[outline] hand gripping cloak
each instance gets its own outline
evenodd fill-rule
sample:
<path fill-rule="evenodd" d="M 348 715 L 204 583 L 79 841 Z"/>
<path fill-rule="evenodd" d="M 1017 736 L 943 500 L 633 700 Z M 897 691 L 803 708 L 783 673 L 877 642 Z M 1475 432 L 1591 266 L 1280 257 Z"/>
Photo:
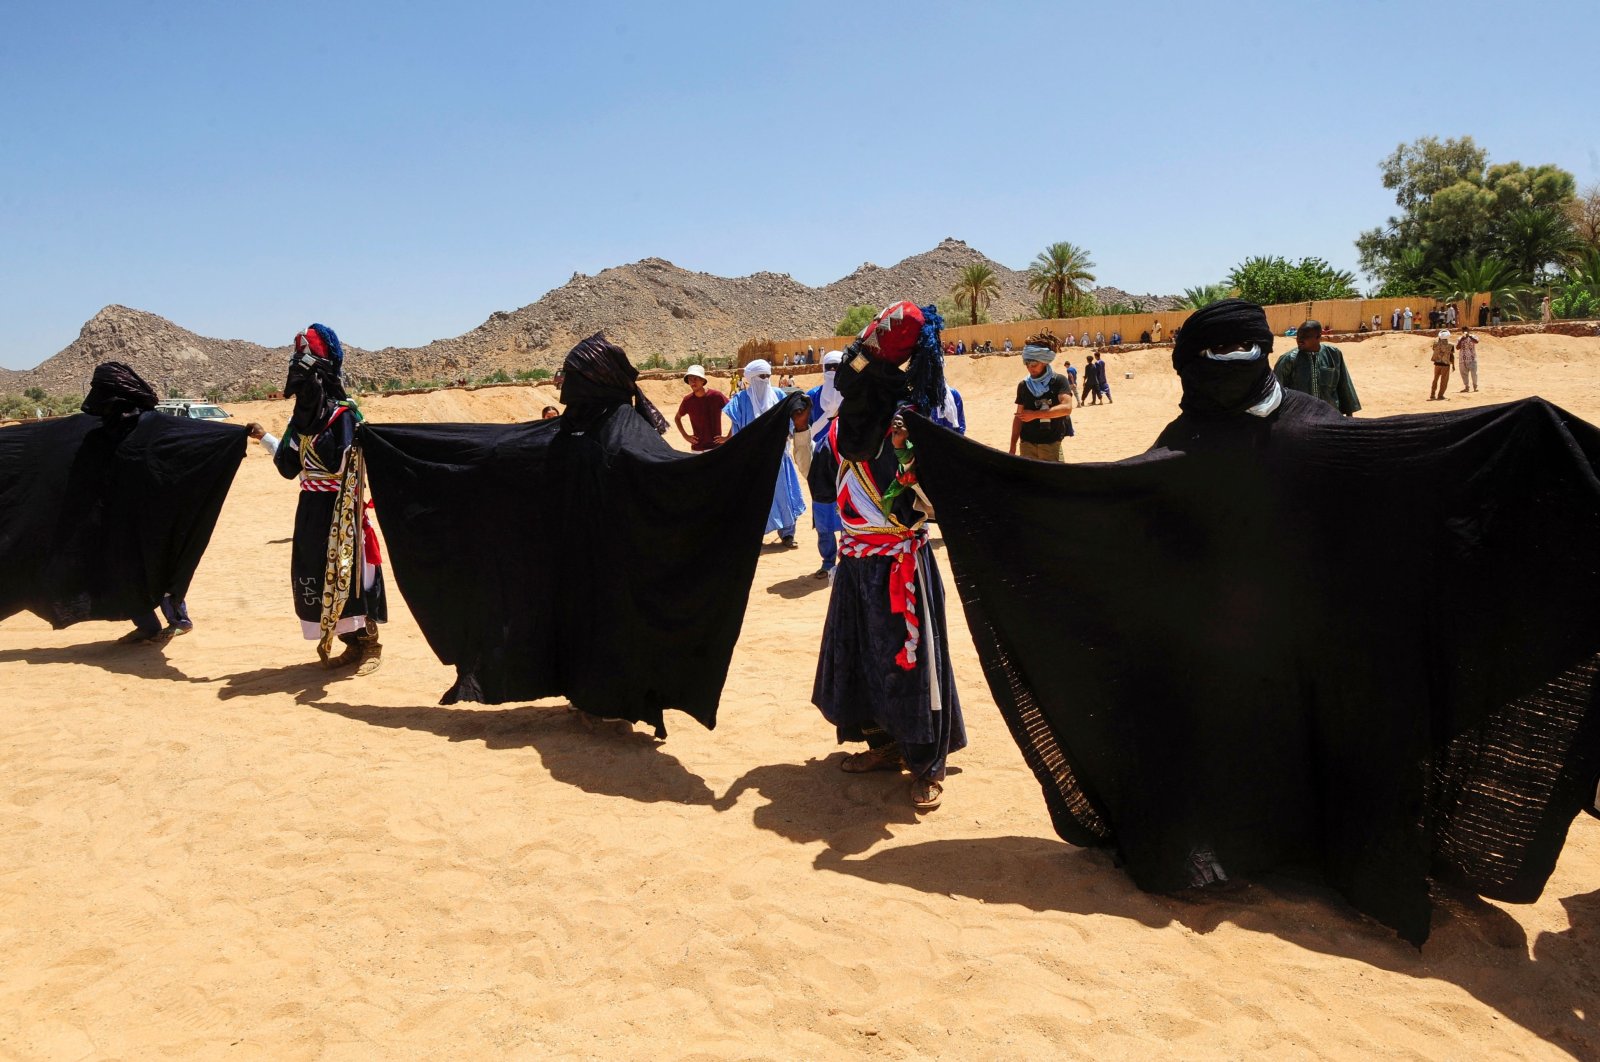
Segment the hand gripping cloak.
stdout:
<path fill-rule="evenodd" d="M 742 621 L 795 401 L 779 404 L 715 451 L 692 455 L 675 452 L 631 406 L 618 406 L 580 432 L 564 418 L 513 425 L 362 425 L 369 478 L 396 582 L 436 655 L 459 675 L 440 703 L 499 703 L 560 696 L 593 715 L 650 723 L 663 734 L 662 710 L 680 708 L 711 729 Z"/>
<path fill-rule="evenodd" d="M 205 549 L 249 439 L 243 429 L 146 412 L 132 415 L 113 432 L 100 417 L 85 414 L 0 429 L 0 619 L 28 609 L 59 629 L 84 620 L 125 620 L 152 612 L 167 592 L 182 600 Z"/>
<path fill-rule="evenodd" d="M 1307 871 L 1339 889 L 1354 906 L 1420 944 L 1430 929 L 1429 879 L 1447 880 L 1498 900 L 1529 903 L 1540 895 L 1577 811 L 1592 807 L 1600 765 L 1600 520 L 1600 430 L 1538 399 L 1456 413 L 1345 421 L 1292 392 L 1270 417 L 1232 416 L 1219 431 L 1186 414 L 1162 433 L 1164 447 L 1119 463 L 1065 466 L 1014 459 L 917 420 L 913 429 L 923 487 L 939 513 L 962 602 L 992 693 L 1042 788 L 1058 833 L 1073 844 L 1114 846 L 1141 888 L 1166 892 L 1257 871 Z"/>

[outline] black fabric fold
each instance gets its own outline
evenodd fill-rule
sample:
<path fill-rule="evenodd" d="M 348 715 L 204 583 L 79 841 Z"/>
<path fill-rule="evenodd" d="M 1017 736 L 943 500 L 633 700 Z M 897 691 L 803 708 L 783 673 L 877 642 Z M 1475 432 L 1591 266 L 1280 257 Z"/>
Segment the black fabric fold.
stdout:
<path fill-rule="evenodd" d="M 938 511 L 956 582 L 992 693 L 1041 785 L 1057 831 L 1068 842 L 1116 847 L 1140 887 L 1163 892 L 1266 871 L 1309 872 L 1336 887 L 1357 907 L 1418 944 L 1429 934 L 1429 880 L 1449 880 L 1497 900 L 1529 902 L 1543 890 L 1575 813 L 1591 804 L 1600 763 L 1600 478 L 1600 430 L 1539 399 L 1457 413 L 1348 421 L 1291 392 L 1271 418 L 1233 417 L 1222 430 L 1185 415 L 1161 434 L 1164 447 L 1119 463 L 1061 466 L 1013 459 L 914 418 L 920 482 Z"/>
<path fill-rule="evenodd" d="M 674 451 L 631 405 L 616 405 L 581 432 L 557 420 L 513 424 L 362 425 L 361 441 L 394 579 L 437 657 L 458 671 L 442 702 L 500 703 L 558 696 L 595 715 L 650 723 L 663 733 L 663 709 L 678 708 L 711 728 L 753 579 L 774 482 L 798 397 L 775 407 L 714 451 L 690 455 Z"/>
<path fill-rule="evenodd" d="M 112 425 L 88 414 L 0 429 L 0 620 L 27 609 L 59 629 L 84 620 L 123 620 L 151 613 L 165 593 L 184 598 L 249 440 L 243 428 L 146 413 L 131 421 L 119 415 Z"/>

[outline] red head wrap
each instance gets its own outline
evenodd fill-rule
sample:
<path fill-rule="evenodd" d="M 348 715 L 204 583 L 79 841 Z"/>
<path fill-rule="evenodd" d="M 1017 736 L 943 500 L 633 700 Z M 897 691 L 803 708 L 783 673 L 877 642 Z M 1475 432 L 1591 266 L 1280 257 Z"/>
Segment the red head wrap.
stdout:
<path fill-rule="evenodd" d="M 901 365 L 910 359 L 925 322 L 922 311 L 913 302 L 901 301 L 887 307 L 863 329 L 858 338 L 871 357 L 895 366 Z"/>

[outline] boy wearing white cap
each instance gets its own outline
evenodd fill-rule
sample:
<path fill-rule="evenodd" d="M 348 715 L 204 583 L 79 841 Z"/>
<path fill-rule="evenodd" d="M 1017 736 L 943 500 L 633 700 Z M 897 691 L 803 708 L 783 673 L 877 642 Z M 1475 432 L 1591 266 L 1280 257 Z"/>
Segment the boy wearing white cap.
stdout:
<path fill-rule="evenodd" d="M 728 400 L 721 392 L 708 388 L 704 367 L 691 364 L 683 379 L 691 389 L 681 402 L 675 418 L 676 426 L 695 452 L 712 450 L 727 439 L 720 432 L 722 411 Z M 689 417 L 690 429 L 685 431 L 683 423 L 685 416 Z"/>

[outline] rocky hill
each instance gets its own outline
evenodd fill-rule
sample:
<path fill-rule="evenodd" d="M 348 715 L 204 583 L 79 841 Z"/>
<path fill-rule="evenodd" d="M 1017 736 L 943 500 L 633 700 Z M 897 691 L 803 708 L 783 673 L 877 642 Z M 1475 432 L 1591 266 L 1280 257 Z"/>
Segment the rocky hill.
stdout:
<path fill-rule="evenodd" d="M 593 277 L 581 274 L 520 310 L 493 312 L 482 325 L 463 335 L 418 347 L 367 351 L 347 344 L 347 373 L 375 383 L 484 375 L 500 369 L 554 368 L 577 340 L 602 329 L 639 361 L 653 354 L 670 359 L 727 356 L 750 337 L 795 338 L 830 334 L 849 305 L 908 298 L 923 304 L 943 298 L 963 268 L 980 261 L 993 267 L 1002 289 L 987 311 L 997 322 L 1029 314 L 1034 303 L 1024 274 L 996 263 L 961 241 L 948 238 L 930 250 L 885 268 L 867 262 L 842 279 L 814 289 L 786 275 L 762 272 L 735 279 L 688 271 L 656 257 L 605 270 Z M 234 397 L 280 384 L 289 351 L 244 341 L 202 338 L 155 314 L 109 305 L 88 322 L 72 344 L 31 371 L 0 376 L 0 391 L 38 385 L 55 394 L 81 391 L 95 364 L 109 359 L 129 362 L 161 392 L 199 396 L 213 390 Z M 1109 288 L 1096 291 L 1105 302 L 1130 298 L 1124 292 Z M 1173 300 L 1146 297 L 1151 307 L 1165 309 Z"/>

